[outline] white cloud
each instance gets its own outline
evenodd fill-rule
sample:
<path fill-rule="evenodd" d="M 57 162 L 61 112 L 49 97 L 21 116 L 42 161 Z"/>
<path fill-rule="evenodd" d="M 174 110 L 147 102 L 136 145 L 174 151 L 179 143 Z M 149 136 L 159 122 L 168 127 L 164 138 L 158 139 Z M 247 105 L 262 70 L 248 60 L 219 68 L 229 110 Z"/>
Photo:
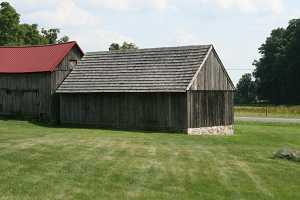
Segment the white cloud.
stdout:
<path fill-rule="evenodd" d="M 57 2 L 58 4 L 59 0 L 42 0 L 44 1 L 36 0 L 4 0 L 7 2 L 11 3 L 14 7 L 21 8 L 23 9 L 21 10 L 27 10 L 45 8 L 57 5 Z"/>
<path fill-rule="evenodd" d="M 220 7 L 225 9 L 230 8 L 237 8 L 241 10 L 242 11 L 248 12 L 262 10 L 269 10 L 274 14 L 280 14 L 283 10 L 283 0 L 214 0 L 215 3 Z M 208 2 L 208 0 L 207 0 L 203 0 L 201 1 Z"/>
<path fill-rule="evenodd" d="M 37 5 L 42 6 L 56 6 L 59 8 L 61 4 L 65 6 L 64 8 L 67 8 L 67 5 L 71 2 L 70 6 L 72 7 L 75 3 L 83 2 L 85 5 L 89 5 L 98 8 L 106 8 L 119 11 L 129 11 L 134 10 L 134 11 L 146 9 L 151 9 L 157 11 L 164 11 L 170 8 L 175 8 L 180 4 L 179 0 L 83 0 L 42 0 L 44 1 L 36 0 L 5 0 L 7 1 L 16 3 L 24 5 L 25 7 L 29 6 L 34 7 Z M 266 10 L 270 11 L 274 14 L 281 14 L 283 10 L 284 6 L 284 0 L 184 0 L 187 4 L 190 2 L 195 2 L 208 3 L 213 4 L 223 9 L 228 9 L 232 8 L 234 9 L 238 9 L 244 12 L 253 12 L 262 10 Z"/>
<path fill-rule="evenodd" d="M 68 35 L 71 40 L 77 41 L 84 51 L 101 50 L 107 50 L 109 46 L 112 42 L 116 42 L 131 41 L 130 38 L 119 33 L 110 31 L 105 29 L 102 24 L 102 19 L 95 12 L 91 12 L 81 7 L 77 4 L 76 0 L 47 0 L 43 3 L 48 3 L 48 6 L 38 9 L 38 10 L 22 14 L 22 18 L 26 18 L 25 23 L 38 23 L 42 27 L 46 28 L 55 27 L 60 28 L 62 32 L 62 35 Z M 37 0 L 24 0 L 23 3 L 28 3 L 27 5 L 32 8 L 42 3 Z M 13 0 L 11 0 L 11 2 L 16 2 Z"/>
<path fill-rule="evenodd" d="M 157 11 L 163 11 L 169 8 L 173 8 L 180 4 L 178 0 L 86 0 L 86 3 L 94 6 L 116 10 L 123 11 L 136 10 L 140 10 L 148 8 L 153 9 Z M 253 12 L 261 10 L 266 10 L 270 11 L 274 14 L 280 14 L 283 10 L 283 0 L 185 0 L 186 3 L 192 2 L 211 3 L 223 9 L 227 9 L 231 8 L 238 9 L 244 12 Z M 35 0 L 30 0 L 33 1 Z"/>
<path fill-rule="evenodd" d="M 123 11 L 134 10 L 139 10 L 147 8 L 150 8 L 159 11 L 165 10 L 168 6 L 170 0 L 86 0 L 86 3 L 89 4 L 96 6 L 100 6 L 106 8 Z"/>
<path fill-rule="evenodd" d="M 188 31 L 184 29 L 177 29 L 174 33 L 174 43 L 176 43 L 178 45 L 182 45 L 199 44 L 205 44 L 201 41 L 200 41 L 199 37 L 195 36 L 197 35 L 195 34 L 190 31 Z"/>
<path fill-rule="evenodd" d="M 82 47 L 84 51 L 93 51 L 108 50 L 110 44 L 114 42 L 121 43 L 124 41 L 129 41 L 129 42 L 133 41 L 131 38 L 117 33 L 105 30 L 97 29 L 99 30 L 88 29 L 90 30 L 86 30 L 78 31 L 75 34 L 74 32 L 69 34 L 71 36 L 72 40 L 74 40 L 78 41 L 80 46 Z"/>
<path fill-rule="evenodd" d="M 41 10 L 28 14 L 27 17 L 28 19 L 33 21 L 36 20 L 41 20 L 46 23 L 49 24 L 62 27 L 67 26 L 94 26 L 99 24 L 100 20 L 100 19 L 95 16 L 94 16 L 87 11 L 77 6 L 73 0 L 65 0 L 61 1 L 57 1 L 57 3 L 54 9 Z M 37 0 L 29 0 L 33 2 Z"/>

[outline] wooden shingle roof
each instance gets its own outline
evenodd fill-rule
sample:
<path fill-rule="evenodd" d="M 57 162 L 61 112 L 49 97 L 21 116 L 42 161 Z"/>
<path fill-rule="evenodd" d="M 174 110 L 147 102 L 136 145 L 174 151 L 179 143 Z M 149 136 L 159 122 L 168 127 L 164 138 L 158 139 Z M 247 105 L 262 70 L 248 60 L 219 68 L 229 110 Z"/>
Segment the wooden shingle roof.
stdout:
<path fill-rule="evenodd" d="M 85 93 L 108 92 L 185 92 L 189 84 L 213 45 L 199 45 L 197 46 L 169 47 L 121 51 L 101 52 L 91 52 L 86 54 L 57 90 L 58 93 Z"/>

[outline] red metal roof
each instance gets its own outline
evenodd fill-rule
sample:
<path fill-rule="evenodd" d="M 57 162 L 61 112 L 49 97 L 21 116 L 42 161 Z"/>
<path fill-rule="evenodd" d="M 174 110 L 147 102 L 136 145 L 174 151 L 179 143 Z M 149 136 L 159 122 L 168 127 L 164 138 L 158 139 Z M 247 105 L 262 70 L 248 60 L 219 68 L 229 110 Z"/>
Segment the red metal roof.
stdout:
<path fill-rule="evenodd" d="M 77 46 L 79 50 L 83 53 L 79 46 L 78 46 L 76 42 L 67 42 L 67 43 L 48 45 L 34 46 L 12 47 L 0 47 L 0 73 L 21 73 L 44 72 L 50 72 L 55 70 L 55 69 L 64 58 L 74 46 Z"/>

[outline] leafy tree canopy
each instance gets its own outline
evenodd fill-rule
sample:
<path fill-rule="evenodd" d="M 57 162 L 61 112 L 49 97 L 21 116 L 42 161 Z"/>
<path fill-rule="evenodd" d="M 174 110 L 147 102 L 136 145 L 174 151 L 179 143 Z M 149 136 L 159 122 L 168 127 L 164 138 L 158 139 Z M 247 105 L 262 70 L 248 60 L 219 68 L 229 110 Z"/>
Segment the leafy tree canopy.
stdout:
<path fill-rule="evenodd" d="M 259 60 L 253 61 L 256 68 L 253 74 L 256 80 L 257 92 L 260 99 L 266 100 L 276 104 L 299 104 L 300 102 L 300 38 L 300 19 L 295 19 L 290 21 L 287 28 L 279 28 L 272 31 L 270 36 L 266 40 L 266 41 L 259 49 L 259 51 L 262 56 Z"/>
<path fill-rule="evenodd" d="M 40 32 L 37 24 L 20 24 L 20 16 L 14 8 L 7 2 L 1 2 L 0 5 L 0 46 L 15 45 L 13 46 L 25 45 L 52 44 L 66 42 L 70 39 L 66 36 L 62 38 L 58 39 L 58 35 L 60 32 L 60 30 L 55 28 L 47 30 L 43 28 Z"/>
<path fill-rule="evenodd" d="M 134 49 L 138 49 L 138 47 L 133 43 L 123 42 L 123 44 L 121 45 L 117 43 L 112 43 L 109 48 L 109 51 L 118 50 L 123 50 Z"/>
<path fill-rule="evenodd" d="M 252 79 L 252 75 L 249 73 L 245 74 L 244 74 L 237 84 L 236 90 L 237 89 L 235 96 L 235 103 L 240 104 L 248 104 L 253 103 L 255 102 L 256 94 L 255 82 Z"/>

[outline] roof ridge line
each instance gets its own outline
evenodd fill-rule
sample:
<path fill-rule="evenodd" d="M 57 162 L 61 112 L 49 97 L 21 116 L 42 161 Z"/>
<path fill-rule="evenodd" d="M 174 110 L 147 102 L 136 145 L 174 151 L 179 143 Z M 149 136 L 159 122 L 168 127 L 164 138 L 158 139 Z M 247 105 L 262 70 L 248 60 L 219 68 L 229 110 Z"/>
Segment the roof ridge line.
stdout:
<path fill-rule="evenodd" d="M 75 41 L 71 41 L 62 43 L 50 44 L 44 44 L 34 45 L 30 45 L 14 46 L 0 46 L 0 48 L 28 48 L 41 47 L 56 46 L 68 44 L 72 44 L 71 43 L 77 44 L 77 42 Z"/>
<path fill-rule="evenodd" d="M 101 51 L 94 51 L 86 52 L 86 55 L 94 53 L 94 54 L 99 53 L 116 53 L 121 52 L 119 53 L 127 52 L 125 53 L 130 52 L 137 52 L 147 50 L 157 50 L 168 49 L 172 49 L 189 48 L 201 47 L 208 46 L 206 47 L 214 46 L 211 44 L 204 44 L 202 45 L 191 45 L 175 46 L 171 46 L 159 47 L 147 48 L 135 49 L 119 50 L 115 50 L 111 51 L 107 50 Z"/>

